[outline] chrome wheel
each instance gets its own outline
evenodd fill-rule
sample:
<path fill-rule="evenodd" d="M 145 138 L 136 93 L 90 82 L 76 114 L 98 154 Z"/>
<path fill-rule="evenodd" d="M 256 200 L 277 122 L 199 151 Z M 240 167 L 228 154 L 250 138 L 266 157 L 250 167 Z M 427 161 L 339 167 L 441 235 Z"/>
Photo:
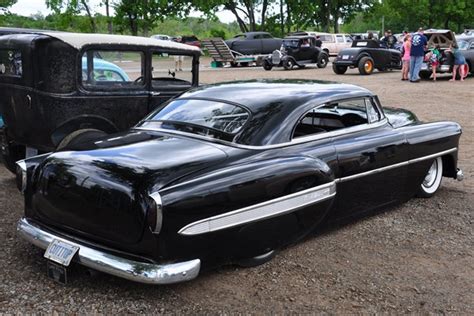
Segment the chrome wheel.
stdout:
<path fill-rule="evenodd" d="M 443 168 L 442 158 L 440 156 L 434 160 L 421 184 L 419 193 L 418 195 L 422 197 L 430 197 L 435 194 L 435 193 L 439 188 L 441 183 Z"/>

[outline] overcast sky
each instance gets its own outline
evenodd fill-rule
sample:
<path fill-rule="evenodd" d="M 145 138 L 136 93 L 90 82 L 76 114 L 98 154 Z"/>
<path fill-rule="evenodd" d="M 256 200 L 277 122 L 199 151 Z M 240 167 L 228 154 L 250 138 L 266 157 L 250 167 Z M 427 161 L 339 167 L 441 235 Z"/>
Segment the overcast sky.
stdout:
<path fill-rule="evenodd" d="M 10 12 L 25 16 L 29 16 L 33 14 L 40 13 L 46 15 L 50 13 L 45 4 L 45 0 L 18 0 L 17 3 L 10 8 Z M 232 13 L 228 11 L 224 11 L 217 14 L 217 15 L 222 22 L 227 23 L 235 21 L 235 19 Z M 92 11 L 101 13 L 105 15 L 105 8 L 100 6 L 101 0 L 90 0 L 91 8 Z M 199 17 L 201 13 L 197 12 L 191 12 L 190 16 Z"/>

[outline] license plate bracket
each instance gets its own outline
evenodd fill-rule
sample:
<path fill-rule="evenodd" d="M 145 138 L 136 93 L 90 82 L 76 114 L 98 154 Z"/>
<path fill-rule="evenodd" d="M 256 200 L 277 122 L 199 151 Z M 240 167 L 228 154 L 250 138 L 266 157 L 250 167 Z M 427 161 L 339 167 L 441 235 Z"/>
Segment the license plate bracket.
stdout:
<path fill-rule="evenodd" d="M 67 269 L 66 267 L 56 263 L 49 260 L 47 262 L 47 273 L 48 277 L 61 284 L 66 285 L 68 280 L 67 279 Z"/>
<path fill-rule="evenodd" d="M 68 266 L 75 255 L 79 250 L 79 247 L 75 245 L 57 239 L 53 239 L 44 253 L 44 257 L 54 262 L 66 267 Z"/>

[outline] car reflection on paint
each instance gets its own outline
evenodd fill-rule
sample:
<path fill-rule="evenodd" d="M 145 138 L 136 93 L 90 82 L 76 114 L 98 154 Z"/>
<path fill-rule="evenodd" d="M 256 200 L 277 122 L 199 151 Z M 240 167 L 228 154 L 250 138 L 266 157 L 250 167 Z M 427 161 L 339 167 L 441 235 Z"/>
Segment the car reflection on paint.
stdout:
<path fill-rule="evenodd" d="M 131 130 L 98 140 L 72 144 L 60 151 L 18 162 L 17 183 L 25 198 L 25 214 L 18 224 L 19 235 L 44 250 L 51 244 L 63 244 L 74 257 L 70 259 L 87 267 L 139 282 L 158 284 L 180 282 L 195 278 L 201 270 L 227 262 L 256 265 L 271 259 L 277 250 L 302 238 L 316 229 L 328 214 L 343 217 L 406 201 L 414 196 L 431 197 L 440 186 L 442 177 L 462 179 L 462 173 L 456 166 L 461 127 L 453 122 L 422 123 L 409 111 L 392 108 L 385 114 L 377 97 L 367 90 L 353 85 L 303 80 L 275 80 L 223 83 L 192 89 L 154 111 Z M 47 252 L 48 258 L 54 258 L 54 253 Z"/>

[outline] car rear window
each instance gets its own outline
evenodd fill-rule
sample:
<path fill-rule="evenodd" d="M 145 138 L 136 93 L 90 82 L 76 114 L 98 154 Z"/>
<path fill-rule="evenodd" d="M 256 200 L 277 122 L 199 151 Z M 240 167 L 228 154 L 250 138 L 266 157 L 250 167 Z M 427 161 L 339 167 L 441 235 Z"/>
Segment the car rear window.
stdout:
<path fill-rule="evenodd" d="M 248 120 L 250 115 L 246 109 L 237 105 L 227 103 L 208 100 L 186 99 L 177 99 L 169 103 L 161 109 L 151 114 L 141 126 L 144 127 L 150 127 L 154 126 L 160 128 L 173 129 L 202 134 L 203 133 L 209 136 L 213 136 L 217 135 L 211 131 L 232 135 L 239 132 Z M 147 124 L 150 122 L 157 122 L 161 124 Z"/>
<path fill-rule="evenodd" d="M 21 52 L 17 50 L 1 49 L 0 52 L 0 76 L 21 77 L 23 72 L 22 65 L 22 59 Z"/>

